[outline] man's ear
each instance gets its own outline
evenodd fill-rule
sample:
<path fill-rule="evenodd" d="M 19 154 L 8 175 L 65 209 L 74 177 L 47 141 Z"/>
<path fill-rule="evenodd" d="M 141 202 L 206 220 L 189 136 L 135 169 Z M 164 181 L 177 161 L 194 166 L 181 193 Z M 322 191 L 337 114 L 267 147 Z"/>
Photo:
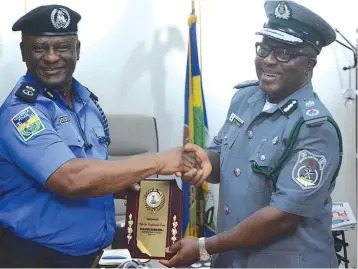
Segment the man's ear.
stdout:
<path fill-rule="evenodd" d="M 80 50 L 81 44 L 80 40 L 78 40 L 76 45 L 77 59 L 78 61 L 80 58 Z"/>
<path fill-rule="evenodd" d="M 22 61 L 25 62 L 25 47 L 23 42 L 20 43 L 20 48 L 22 57 Z"/>
<path fill-rule="evenodd" d="M 309 59 L 308 60 L 307 67 L 307 71 L 310 72 L 313 70 L 317 63 L 317 60 L 315 58 L 311 58 Z"/>

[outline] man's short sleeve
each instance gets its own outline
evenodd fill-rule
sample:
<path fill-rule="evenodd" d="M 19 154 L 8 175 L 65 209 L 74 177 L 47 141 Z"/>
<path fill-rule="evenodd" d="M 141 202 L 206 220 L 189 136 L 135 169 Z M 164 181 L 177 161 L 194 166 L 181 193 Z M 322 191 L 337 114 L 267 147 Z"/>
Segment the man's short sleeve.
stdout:
<path fill-rule="evenodd" d="M 0 123 L 2 127 L 0 135 L 0 142 L 3 146 L 0 150 L 0 154 L 6 159 L 35 180 L 44 185 L 49 176 L 54 172 L 62 165 L 71 159 L 76 158 L 72 152 L 57 133 L 52 124 L 51 118 L 35 106 L 31 106 L 24 104 L 8 107 L 0 117 Z"/>
<path fill-rule="evenodd" d="M 214 152 L 218 153 L 219 155 L 221 154 L 221 150 L 222 142 L 230 125 L 229 118 L 230 115 L 235 106 L 237 106 L 236 104 L 241 97 L 240 92 L 241 91 L 237 91 L 234 95 L 231 100 L 229 108 L 227 112 L 225 121 L 223 125 L 221 127 L 219 131 L 214 137 L 212 141 L 208 144 L 207 151 Z"/>
<path fill-rule="evenodd" d="M 316 217 L 321 213 L 326 200 L 329 198 L 331 190 L 334 185 L 333 178 L 339 165 L 340 155 L 339 142 L 337 132 L 331 123 L 325 121 L 324 125 L 313 127 L 302 126 L 299 136 L 297 140 L 296 146 L 283 166 L 277 181 L 277 190 L 272 196 L 270 205 L 286 212 L 306 217 Z"/>
<path fill-rule="evenodd" d="M 223 138 L 222 138 L 225 128 L 225 124 L 224 124 L 219 131 L 217 135 L 214 136 L 213 140 L 209 144 L 207 148 L 207 151 L 214 152 L 220 155 L 221 151 L 221 147 Z"/>

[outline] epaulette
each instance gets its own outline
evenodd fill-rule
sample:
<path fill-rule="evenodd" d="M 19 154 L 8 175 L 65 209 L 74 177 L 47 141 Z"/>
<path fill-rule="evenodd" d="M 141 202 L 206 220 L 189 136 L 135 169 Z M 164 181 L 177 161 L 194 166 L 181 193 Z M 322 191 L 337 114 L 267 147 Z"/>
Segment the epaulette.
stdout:
<path fill-rule="evenodd" d="M 29 84 L 25 83 L 27 84 L 22 84 L 16 92 L 15 95 L 16 96 L 24 102 L 33 103 L 35 102 L 38 96 L 38 91 L 39 93 L 37 86 L 33 84 Z"/>
<path fill-rule="evenodd" d="M 97 96 L 87 88 L 86 88 L 90 94 L 90 97 L 93 101 L 98 102 L 98 100 L 99 100 Z"/>
<path fill-rule="evenodd" d="M 248 80 L 246 81 L 245 81 L 234 86 L 234 89 L 242 89 L 246 87 L 252 86 L 256 86 L 259 85 L 259 81 L 257 80 Z"/>
<path fill-rule="evenodd" d="M 299 104 L 298 105 L 300 109 L 303 116 L 303 118 L 307 126 L 318 126 L 323 124 L 327 119 L 329 115 L 327 109 L 319 102 L 316 103 L 312 98 L 299 102 Z"/>

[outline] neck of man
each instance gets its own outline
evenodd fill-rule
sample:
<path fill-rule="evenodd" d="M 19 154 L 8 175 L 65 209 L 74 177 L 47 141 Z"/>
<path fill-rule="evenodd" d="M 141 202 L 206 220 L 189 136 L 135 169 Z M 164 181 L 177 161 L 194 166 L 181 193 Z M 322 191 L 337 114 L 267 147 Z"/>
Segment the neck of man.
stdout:
<path fill-rule="evenodd" d="M 61 87 L 58 87 L 57 89 L 62 96 L 66 103 L 71 109 L 72 107 L 72 81 L 71 81 L 65 85 Z"/>
<path fill-rule="evenodd" d="M 283 91 L 283 94 L 281 95 L 267 95 L 266 98 L 268 102 L 276 104 L 279 103 L 297 91 L 301 89 L 307 85 L 310 82 L 311 78 L 312 77 L 308 77 L 302 84 L 301 86 L 297 87 L 295 87 L 295 90 L 291 91 Z"/>

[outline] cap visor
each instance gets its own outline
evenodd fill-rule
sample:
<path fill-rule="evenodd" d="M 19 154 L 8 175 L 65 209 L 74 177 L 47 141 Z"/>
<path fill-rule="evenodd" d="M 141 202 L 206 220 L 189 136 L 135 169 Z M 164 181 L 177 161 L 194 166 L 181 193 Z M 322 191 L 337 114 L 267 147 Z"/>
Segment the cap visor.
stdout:
<path fill-rule="evenodd" d="M 297 37 L 275 29 L 266 28 L 264 28 L 260 31 L 255 33 L 258 35 L 261 35 L 267 37 L 286 43 L 295 45 L 298 44 L 302 44 L 303 42 L 303 40 Z"/>

